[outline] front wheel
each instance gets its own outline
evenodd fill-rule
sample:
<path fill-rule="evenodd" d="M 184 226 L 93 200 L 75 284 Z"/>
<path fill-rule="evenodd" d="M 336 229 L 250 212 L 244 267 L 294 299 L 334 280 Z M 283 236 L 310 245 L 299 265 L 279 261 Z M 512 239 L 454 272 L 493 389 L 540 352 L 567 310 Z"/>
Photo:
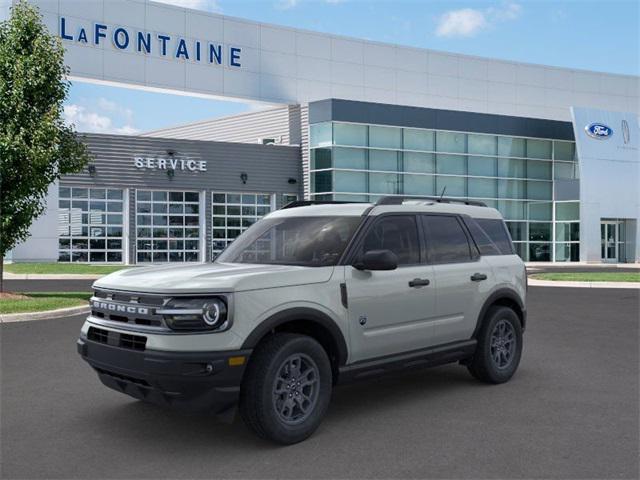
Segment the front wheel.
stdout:
<path fill-rule="evenodd" d="M 523 344 L 521 324 L 518 315 L 509 307 L 496 306 L 489 309 L 479 333 L 477 349 L 468 366 L 469 372 L 476 378 L 487 383 L 499 384 L 508 381 L 514 374 L 518 367 L 521 357 Z"/>
<path fill-rule="evenodd" d="M 283 444 L 293 444 L 308 438 L 318 427 L 328 407 L 332 388 L 332 370 L 327 354 L 320 344 L 311 337 L 290 333 L 280 333 L 272 336 L 262 342 L 256 349 L 252 357 L 242 385 L 240 399 L 240 413 L 246 425 L 261 437 Z"/>

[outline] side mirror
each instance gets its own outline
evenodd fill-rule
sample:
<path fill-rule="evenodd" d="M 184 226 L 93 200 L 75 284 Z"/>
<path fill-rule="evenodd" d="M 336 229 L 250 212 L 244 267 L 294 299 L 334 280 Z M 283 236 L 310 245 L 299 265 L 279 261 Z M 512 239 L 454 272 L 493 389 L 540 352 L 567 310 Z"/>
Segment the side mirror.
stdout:
<path fill-rule="evenodd" d="M 371 250 L 364 253 L 360 259 L 352 266 L 359 270 L 393 270 L 397 268 L 398 264 L 398 258 L 391 250 Z"/>

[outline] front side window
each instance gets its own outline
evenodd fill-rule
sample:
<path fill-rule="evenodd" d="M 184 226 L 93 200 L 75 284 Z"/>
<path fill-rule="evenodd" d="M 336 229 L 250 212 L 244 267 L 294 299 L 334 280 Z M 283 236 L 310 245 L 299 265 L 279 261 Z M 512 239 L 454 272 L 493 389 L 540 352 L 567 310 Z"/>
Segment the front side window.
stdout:
<path fill-rule="evenodd" d="M 427 232 L 429 255 L 430 263 L 460 263 L 470 261 L 472 258 L 470 246 L 466 235 L 460 222 L 457 217 L 453 216 L 437 215 L 425 215 L 423 221 Z"/>
<path fill-rule="evenodd" d="M 275 264 L 313 267 L 332 266 L 337 264 L 354 232 L 361 221 L 361 217 L 342 216 L 344 217 L 286 217 L 266 218 L 258 222 L 244 233 L 217 258 L 215 262 L 228 263 Z"/>
<path fill-rule="evenodd" d="M 414 216 L 390 216 L 380 218 L 367 232 L 363 240 L 360 251 L 360 255 L 372 250 L 389 250 L 397 256 L 398 260 L 398 265 L 407 265 L 418 264 L 420 261 L 420 246 L 416 222 Z"/>

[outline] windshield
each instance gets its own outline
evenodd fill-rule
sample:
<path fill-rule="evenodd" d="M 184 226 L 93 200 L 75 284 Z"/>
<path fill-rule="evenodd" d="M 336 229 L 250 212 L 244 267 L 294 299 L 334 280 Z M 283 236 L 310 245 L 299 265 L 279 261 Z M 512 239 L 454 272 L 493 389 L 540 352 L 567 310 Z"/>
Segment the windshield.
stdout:
<path fill-rule="evenodd" d="M 216 262 L 232 263 L 277 264 L 315 267 L 335 265 L 338 261 L 361 220 L 360 216 L 320 217 L 286 217 L 266 218 L 258 222 L 241 235 L 217 258 Z"/>

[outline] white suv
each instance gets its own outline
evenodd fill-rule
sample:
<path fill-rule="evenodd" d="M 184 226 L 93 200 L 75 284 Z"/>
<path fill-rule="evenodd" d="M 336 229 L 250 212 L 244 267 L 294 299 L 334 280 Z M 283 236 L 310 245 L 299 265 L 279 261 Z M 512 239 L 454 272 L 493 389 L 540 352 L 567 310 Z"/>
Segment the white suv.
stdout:
<path fill-rule="evenodd" d="M 415 199 L 396 197 L 384 197 L 375 204 L 295 202 L 271 214 L 247 230 L 211 264 L 148 267 L 119 271 L 95 282 L 90 315 L 82 328 L 77 351 L 96 370 L 103 384 L 139 399 L 161 404 L 201 409 L 232 417 L 236 404 L 246 424 L 260 436 L 285 444 L 299 442 L 313 433 L 326 413 L 333 385 L 398 369 L 461 362 L 477 379 L 494 384 L 510 380 L 520 361 L 525 323 L 526 272 L 522 260 L 515 254 L 507 228 L 499 212 L 480 203 L 441 198 Z"/>

